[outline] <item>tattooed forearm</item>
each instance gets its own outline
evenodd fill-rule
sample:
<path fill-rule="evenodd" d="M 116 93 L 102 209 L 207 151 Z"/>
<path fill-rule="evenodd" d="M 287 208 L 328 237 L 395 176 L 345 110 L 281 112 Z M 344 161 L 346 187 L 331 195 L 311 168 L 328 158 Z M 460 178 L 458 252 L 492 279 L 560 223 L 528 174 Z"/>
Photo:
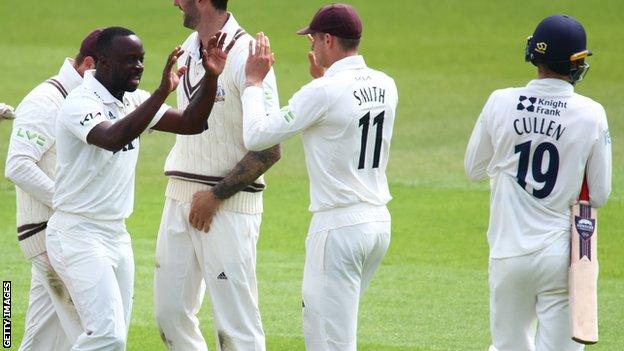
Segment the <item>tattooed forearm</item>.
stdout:
<path fill-rule="evenodd" d="M 224 200 L 232 196 L 254 182 L 259 177 L 263 174 L 274 164 L 280 159 L 281 155 L 280 144 L 273 147 L 259 152 L 249 151 L 236 165 L 212 190 L 213 194 L 219 199 Z"/>

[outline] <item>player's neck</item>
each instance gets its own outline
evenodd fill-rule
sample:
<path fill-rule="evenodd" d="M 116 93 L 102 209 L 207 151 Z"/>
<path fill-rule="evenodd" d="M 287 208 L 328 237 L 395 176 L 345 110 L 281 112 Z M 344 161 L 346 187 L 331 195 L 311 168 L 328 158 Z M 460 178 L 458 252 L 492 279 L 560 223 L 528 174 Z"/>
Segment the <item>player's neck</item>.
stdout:
<path fill-rule="evenodd" d="M 203 47 L 207 46 L 208 42 L 218 31 L 222 29 L 225 24 L 228 20 L 230 15 L 227 11 L 218 11 L 214 10 L 214 12 L 211 11 L 208 15 L 203 18 L 200 22 L 197 29 L 198 35 Z"/>
<path fill-rule="evenodd" d="M 105 77 L 101 74 L 98 74 L 98 71 L 96 70 L 94 77 L 108 90 L 110 94 L 116 98 L 117 100 L 122 101 L 125 92 L 123 89 L 119 90 L 114 86 L 113 82 Z"/>
<path fill-rule="evenodd" d="M 545 79 L 550 78 L 563 80 L 567 82 L 569 82 L 570 78 L 566 75 L 559 74 L 550 70 L 544 69 L 540 67 L 538 69 L 538 79 Z"/>
<path fill-rule="evenodd" d="M 330 58 L 327 68 L 331 67 L 335 62 L 339 61 L 348 57 L 357 56 L 358 52 L 357 51 L 353 51 L 345 52 L 339 51 L 341 52 L 335 52 Z"/>

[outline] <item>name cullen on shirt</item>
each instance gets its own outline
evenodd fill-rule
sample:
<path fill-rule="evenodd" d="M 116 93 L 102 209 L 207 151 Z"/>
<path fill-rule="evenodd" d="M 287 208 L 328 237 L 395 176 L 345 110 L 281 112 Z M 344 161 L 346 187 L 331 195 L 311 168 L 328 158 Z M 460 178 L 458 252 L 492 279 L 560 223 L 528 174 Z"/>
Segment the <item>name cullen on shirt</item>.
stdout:
<path fill-rule="evenodd" d="M 513 125 L 515 132 L 519 135 L 528 134 L 532 133 L 546 135 L 555 139 L 558 141 L 565 131 L 566 127 L 565 127 L 553 120 L 547 120 L 546 118 L 534 117 L 525 117 L 513 120 Z"/>

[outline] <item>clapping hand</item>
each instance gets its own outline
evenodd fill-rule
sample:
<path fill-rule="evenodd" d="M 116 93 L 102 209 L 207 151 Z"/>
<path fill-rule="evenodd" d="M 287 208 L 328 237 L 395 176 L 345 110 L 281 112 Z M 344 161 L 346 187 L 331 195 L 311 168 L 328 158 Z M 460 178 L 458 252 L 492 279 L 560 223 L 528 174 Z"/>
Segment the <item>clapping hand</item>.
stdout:
<path fill-rule="evenodd" d="M 223 49 L 226 37 L 226 34 L 219 31 L 210 39 L 206 47 L 202 51 L 202 63 L 207 75 L 219 76 L 224 69 L 228 54 L 236 42 L 236 39 L 233 38 L 225 49 Z"/>
<path fill-rule="evenodd" d="M 178 59 L 184 52 L 180 46 L 176 46 L 172 52 L 169 56 L 166 64 L 163 70 L 163 73 L 159 89 L 168 94 L 176 89 L 180 81 L 181 77 L 185 74 L 186 70 L 185 66 L 181 67 L 177 70 L 174 70 L 174 67 Z"/>
<path fill-rule="evenodd" d="M 262 32 L 261 32 L 256 35 L 255 49 L 253 42 L 249 41 L 249 53 L 245 68 L 246 80 L 246 86 L 258 86 L 262 84 L 262 82 L 270 70 L 275 61 L 275 57 L 270 48 L 269 38 Z"/>

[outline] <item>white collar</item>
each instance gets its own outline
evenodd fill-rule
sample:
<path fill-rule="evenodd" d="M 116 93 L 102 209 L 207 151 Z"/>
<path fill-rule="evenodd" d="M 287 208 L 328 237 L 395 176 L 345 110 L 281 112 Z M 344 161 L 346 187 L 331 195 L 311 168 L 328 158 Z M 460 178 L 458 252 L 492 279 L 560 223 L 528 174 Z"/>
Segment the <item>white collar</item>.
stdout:
<path fill-rule="evenodd" d="M 58 78 L 62 84 L 64 88 L 69 92 L 82 83 L 82 78 L 73 66 L 74 60 L 69 58 L 66 58 L 63 64 L 58 73 Z"/>
<path fill-rule="evenodd" d="M 331 76 L 336 74 L 341 71 L 347 70 L 362 69 L 367 67 L 365 62 L 363 56 L 359 55 L 352 55 L 354 56 L 349 56 L 335 62 L 326 70 L 325 76 Z"/>
<path fill-rule="evenodd" d="M 530 81 L 527 85 L 527 87 L 543 92 L 547 94 L 558 94 L 571 95 L 574 91 L 574 86 L 568 82 L 564 80 L 555 78 L 545 78 L 541 79 L 535 79 Z"/>
<path fill-rule="evenodd" d="M 104 104 L 109 104 L 114 103 L 121 107 L 125 105 L 120 101 L 109 92 L 107 88 L 103 86 L 99 80 L 94 76 L 96 70 L 87 70 L 84 74 L 84 80 L 83 84 L 91 90 Z"/>

